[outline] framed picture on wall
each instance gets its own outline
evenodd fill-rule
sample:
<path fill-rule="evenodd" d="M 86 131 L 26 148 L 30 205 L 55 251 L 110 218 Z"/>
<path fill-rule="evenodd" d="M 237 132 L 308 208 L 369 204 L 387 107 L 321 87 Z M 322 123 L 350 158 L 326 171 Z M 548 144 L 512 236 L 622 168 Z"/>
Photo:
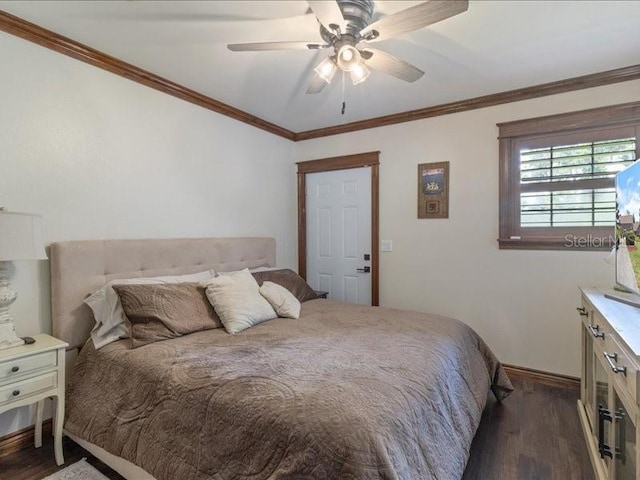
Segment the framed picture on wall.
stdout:
<path fill-rule="evenodd" d="M 418 218 L 449 218 L 448 208 L 449 192 L 449 162 L 435 162 L 433 163 L 424 163 L 418 165 Z"/>

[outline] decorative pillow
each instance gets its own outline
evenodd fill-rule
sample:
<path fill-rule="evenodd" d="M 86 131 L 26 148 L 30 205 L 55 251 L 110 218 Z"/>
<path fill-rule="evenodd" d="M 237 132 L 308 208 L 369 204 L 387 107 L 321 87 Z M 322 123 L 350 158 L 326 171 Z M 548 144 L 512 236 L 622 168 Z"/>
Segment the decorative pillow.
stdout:
<path fill-rule="evenodd" d="M 202 272 L 177 276 L 147 277 L 123 279 L 117 279 L 108 283 L 84 300 L 93 312 L 96 324 L 91 333 L 95 348 L 98 349 L 118 339 L 128 337 L 129 329 L 126 323 L 126 318 L 121 305 L 119 297 L 113 289 L 114 284 L 170 284 L 207 281 L 215 277 L 215 272 L 211 270 Z"/>
<path fill-rule="evenodd" d="M 292 270 L 288 269 L 254 272 L 253 275 L 257 282 L 261 285 L 265 281 L 276 283 L 284 287 L 290 292 L 302 303 L 306 301 L 319 298 L 318 296 L 312 288 L 307 284 L 305 280 Z"/>
<path fill-rule="evenodd" d="M 258 284 L 247 268 L 246 269 L 238 272 L 222 273 L 217 277 L 208 282 L 206 286 L 206 295 L 219 317 L 226 330 L 230 333 L 235 334 L 264 321 L 278 317 L 267 300 L 260 295 Z"/>
<path fill-rule="evenodd" d="M 260 293 L 271 305 L 279 317 L 298 319 L 300 315 L 301 307 L 300 301 L 287 289 L 279 284 L 268 281 L 264 281 L 260 289 Z"/>
<path fill-rule="evenodd" d="M 130 325 L 131 346 L 134 348 L 158 341 L 177 337 L 199 331 L 222 327 L 220 320 L 208 301 L 203 288 L 194 283 L 180 283 L 178 284 L 138 284 L 114 285 L 113 288 L 119 296 L 123 310 Z"/>

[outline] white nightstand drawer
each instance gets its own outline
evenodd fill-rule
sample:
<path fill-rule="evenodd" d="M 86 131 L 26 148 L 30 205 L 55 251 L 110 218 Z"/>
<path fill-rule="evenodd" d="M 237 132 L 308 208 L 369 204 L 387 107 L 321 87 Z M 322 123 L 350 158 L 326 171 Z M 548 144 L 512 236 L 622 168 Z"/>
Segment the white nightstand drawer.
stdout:
<path fill-rule="evenodd" d="M 41 353 L 13 359 L 0 362 L 0 385 L 4 384 L 8 381 L 42 370 L 49 368 L 55 368 L 57 365 L 57 351 L 49 351 Z"/>
<path fill-rule="evenodd" d="M 48 390 L 54 389 L 57 385 L 57 372 L 53 371 L 39 376 L 18 381 L 0 387 L 0 406 L 13 402 L 18 401 L 26 397 Z"/>

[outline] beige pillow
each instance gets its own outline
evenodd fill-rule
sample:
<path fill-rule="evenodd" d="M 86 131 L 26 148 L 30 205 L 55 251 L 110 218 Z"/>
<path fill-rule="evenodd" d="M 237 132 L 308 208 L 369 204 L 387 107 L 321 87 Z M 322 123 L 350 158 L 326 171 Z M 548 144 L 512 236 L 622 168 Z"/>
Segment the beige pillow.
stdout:
<path fill-rule="evenodd" d="M 279 317 L 298 319 L 300 315 L 301 307 L 300 301 L 288 290 L 279 284 L 268 281 L 264 281 L 259 290 L 261 295 L 269 302 Z"/>
<path fill-rule="evenodd" d="M 206 283 L 206 295 L 219 317 L 227 332 L 234 334 L 242 331 L 264 321 L 278 317 L 276 313 L 267 300 L 260 295 L 258 284 L 249 271 L 245 269 L 237 272 L 222 274 Z"/>
<path fill-rule="evenodd" d="M 177 284 L 134 284 L 112 285 L 119 297 L 123 310 L 130 325 L 131 344 L 134 348 L 158 341 L 178 337 L 194 332 L 222 327 L 220 320 L 208 300 L 202 287 L 194 283 L 181 283 Z"/>

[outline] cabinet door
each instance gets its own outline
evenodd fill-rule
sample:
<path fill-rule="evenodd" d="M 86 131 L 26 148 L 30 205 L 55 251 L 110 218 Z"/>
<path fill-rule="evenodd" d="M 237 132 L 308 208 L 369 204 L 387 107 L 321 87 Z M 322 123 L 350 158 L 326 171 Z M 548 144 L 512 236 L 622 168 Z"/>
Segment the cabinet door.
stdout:
<path fill-rule="evenodd" d="M 581 399 L 586 411 L 592 432 L 595 432 L 594 417 L 594 403 L 594 366 L 595 356 L 594 358 L 593 336 L 584 323 L 582 323 L 582 372 Z"/>
<path fill-rule="evenodd" d="M 636 480 L 637 465 L 636 464 L 636 427 L 634 424 L 634 417 L 625 407 L 617 392 L 614 393 L 615 398 L 614 402 L 615 408 L 615 455 L 616 459 L 615 464 L 615 480 Z"/>
<path fill-rule="evenodd" d="M 600 455 L 604 462 L 608 471 L 613 453 L 613 445 L 611 431 L 611 423 L 613 419 L 609 399 L 609 388 L 610 384 L 608 366 L 604 366 L 596 354 L 595 367 L 594 373 L 595 377 L 595 413 L 594 418 L 596 419 L 594 427 Z"/>

